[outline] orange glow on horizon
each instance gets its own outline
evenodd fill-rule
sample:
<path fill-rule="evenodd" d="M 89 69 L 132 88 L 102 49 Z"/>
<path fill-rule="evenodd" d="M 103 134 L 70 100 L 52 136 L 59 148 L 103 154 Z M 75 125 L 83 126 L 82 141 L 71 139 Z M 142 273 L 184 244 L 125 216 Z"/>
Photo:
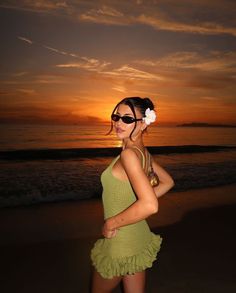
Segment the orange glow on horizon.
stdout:
<path fill-rule="evenodd" d="M 55 106 L 51 103 L 34 105 L 29 103 L 26 107 L 24 103 L 19 109 L 3 106 L 4 112 L 2 112 L 0 120 L 1 123 L 15 123 L 50 124 L 66 124 L 64 125 L 73 124 L 110 124 L 110 116 L 115 106 L 123 97 L 121 96 L 118 98 L 112 95 L 108 97 L 91 97 L 83 101 L 77 100 L 65 103 L 62 96 Z M 235 124 L 235 115 L 234 108 L 230 109 L 224 105 L 212 108 L 212 102 L 200 102 L 194 105 L 188 104 L 182 104 L 175 101 L 176 100 L 166 102 L 160 99 L 156 102 L 153 98 L 156 107 L 157 119 L 155 125 L 175 125 L 185 123 L 200 122 L 220 124 Z M 225 111 L 228 115 L 222 115 Z"/>
<path fill-rule="evenodd" d="M 235 80 L 235 64 L 236 52 L 234 42 L 236 31 L 232 25 L 235 18 L 233 1 L 228 1 L 227 5 L 222 1 L 211 3 L 207 1 L 193 1 L 192 5 L 180 0 L 179 6 L 169 4 L 173 1 L 162 1 L 134 1 L 132 5 L 127 1 L 109 1 L 109 5 L 105 6 L 99 1 L 67 1 L 61 5 L 52 1 L 30 1 L 4 1 L 10 5 L 1 5 L 0 10 L 1 32 L 4 37 L 0 49 L 1 59 L 0 100 L 0 123 L 59 124 L 86 124 L 109 123 L 112 110 L 121 99 L 132 96 L 149 97 L 155 103 L 157 115 L 157 125 L 174 125 L 194 122 L 236 125 Z M 19 27 L 17 31 L 12 25 L 15 21 Z"/>

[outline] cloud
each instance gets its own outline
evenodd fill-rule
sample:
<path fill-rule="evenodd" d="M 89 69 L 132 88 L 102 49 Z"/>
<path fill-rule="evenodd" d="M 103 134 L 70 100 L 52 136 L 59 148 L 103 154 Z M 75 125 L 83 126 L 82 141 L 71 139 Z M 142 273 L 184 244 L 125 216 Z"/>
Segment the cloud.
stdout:
<path fill-rule="evenodd" d="M 79 17 L 80 20 L 85 21 L 95 22 L 95 23 L 123 25 L 128 23 L 129 22 L 125 21 L 124 14 L 116 9 L 106 6 L 105 6 L 100 7 L 102 8 L 92 9 L 81 14 Z"/>
<path fill-rule="evenodd" d="M 85 69 L 91 71 L 96 71 L 100 72 L 101 71 L 110 64 L 109 62 L 101 61 L 92 58 L 90 59 L 86 57 L 82 57 L 80 58 L 84 60 L 80 62 L 71 62 L 63 64 L 59 64 L 55 66 L 61 68 L 80 68 Z"/>
<path fill-rule="evenodd" d="M 33 1 L 35 0 L 30 0 L 12 1 L 8 1 L 6 0 L 1 3 L 0 7 L 8 9 L 12 9 L 19 10 L 37 12 L 42 13 L 48 12 L 55 11 L 68 8 L 68 4 L 64 1 L 62 2 L 58 1 L 42 0 Z"/>
<path fill-rule="evenodd" d="M 117 86 L 119 85 L 115 86 L 111 89 L 118 91 L 119 92 L 125 93 L 126 92 L 126 88 L 123 86 Z"/>
<path fill-rule="evenodd" d="M 194 33 L 211 35 L 222 34 L 229 34 L 235 36 L 236 36 L 236 28 L 234 27 L 227 27 L 221 24 L 215 23 L 216 22 L 211 22 L 189 23 L 179 22 L 174 20 L 170 20 L 153 17 L 148 15 L 142 14 L 137 18 L 137 22 L 140 23 L 151 26 L 156 29 L 159 30 L 164 30 L 176 32 Z"/>
<path fill-rule="evenodd" d="M 155 60 L 150 60 L 146 59 L 133 61 L 136 63 L 146 66 L 171 69 L 197 69 L 201 71 L 221 71 L 236 72 L 236 52 L 233 51 L 227 52 L 210 51 L 207 55 L 204 56 L 199 54 L 198 52 L 176 52 Z"/>
<path fill-rule="evenodd" d="M 36 94 L 36 91 L 33 89 L 17 89 L 17 91 L 23 93 L 23 94 L 32 95 Z"/>
<path fill-rule="evenodd" d="M 17 77 L 21 77 L 26 75 L 29 73 L 25 71 L 21 72 L 18 72 L 13 74 L 13 76 Z"/>
<path fill-rule="evenodd" d="M 60 50 L 56 48 L 45 45 L 38 44 L 39 46 L 41 46 L 46 49 L 57 54 L 58 54 L 75 58 L 81 60 L 77 62 L 69 62 L 64 64 L 60 64 L 56 65 L 56 67 L 61 68 L 82 68 L 91 71 L 101 71 L 111 63 L 104 61 L 100 61 L 94 58 L 89 58 L 85 56 L 80 56 L 77 54 Z M 33 44 L 33 43 L 37 45 L 37 44 L 37 43 L 25 38 L 26 37 L 17 37 L 20 39 L 28 43 Z"/>
<path fill-rule="evenodd" d="M 68 76 L 66 80 L 64 76 L 57 75 L 43 74 L 42 75 L 38 75 L 34 77 L 31 81 L 31 83 L 48 84 L 61 84 L 66 83 L 68 79 L 71 79 Z"/>
<path fill-rule="evenodd" d="M 224 53 L 218 52 L 220 53 L 213 54 L 208 58 L 202 58 L 202 60 L 199 60 L 200 62 L 193 64 L 190 67 L 199 69 L 205 71 L 219 71 L 236 72 L 236 52 L 228 52 Z"/>
<path fill-rule="evenodd" d="M 53 10 L 57 9 L 64 8 L 68 7 L 67 3 L 65 1 L 61 2 L 56 1 L 42 0 L 38 0 L 36 1 L 27 1 L 28 3 L 30 2 L 32 6 L 36 8 L 37 9 L 49 10 Z"/>
<path fill-rule="evenodd" d="M 76 58 L 80 58 L 82 59 L 87 57 L 81 57 L 78 55 L 74 53 L 68 52 L 61 50 L 58 49 L 50 46 L 44 45 L 42 45 L 38 43 L 28 39 L 24 37 L 19 37 L 17 38 L 32 45 L 34 42 L 34 44 L 42 47 L 48 50 L 57 54 L 58 54 L 71 57 Z"/>
<path fill-rule="evenodd" d="M 138 79 L 153 80 L 161 80 L 164 78 L 160 76 L 159 75 L 150 73 L 145 71 L 139 70 L 128 65 L 124 65 L 120 67 L 120 68 L 112 70 L 113 71 L 102 72 L 103 74 L 118 77 L 134 79 Z"/>
<path fill-rule="evenodd" d="M 225 8 L 227 4 L 224 5 L 218 2 L 217 8 L 202 1 L 200 5 L 196 2 L 191 6 L 183 0 L 178 2 L 177 6 L 175 1 L 158 1 L 161 3 L 150 3 L 138 1 L 136 6 L 129 3 L 123 3 L 119 5 L 114 1 L 109 2 L 110 6 L 102 6 L 102 8 L 94 8 L 86 11 L 78 16 L 78 20 L 87 21 L 109 25 L 124 25 L 143 24 L 151 27 L 157 30 L 164 30 L 168 31 L 210 35 L 225 34 L 236 36 L 236 29 L 234 25 L 230 24 L 230 14 L 234 18 L 230 9 Z M 213 15 L 213 21 L 209 16 L 206 20 L 202 11 Z M 184 14 L 185 16 L 180 19 L 178 16 Z M 233 5 L 229 5 L 230 8 Z M 117 7 L 117 6 L 119 6 L 119 11 Z"/>
<path fill-rule="evenodd" d="M 182 52 L 176 52 L 165 56 L 161 58 L 134 60 L 133 63 L 143 70 L 154 74 L 158 73 L 158 75 L 164 78 L 158 82 L 158 89 L 153 82 L 153 85 L 159 92 L 162 87 L 166 91 L 168 88 L 168 92 L 172 95 L 171 91 L 175 90 L 174 95 L 182 90 L 187 91 L 192 88 L 200 91 L 204 90 L 206 96 L 213 96 L 219 92 L 219 88 L 222 92 L 227 91 L 235 92 L 235 87 L 234 87 L 236 76 L 236 51 L 228 52 L 212 51 L 206 52 L 184 51 Z M 196 90 L 194 94 L 195 95 L 199 94 Z"/>
<path fill-rule="evenodd" d="M 219 101 L 219 98 L 218 97 L 204 96 L 205 97 L 201 97 L 200 99 L 210 101 Z"/>
<path fill-rule="evenodd" d="M 101 8 L 97 9 L 93 9 L 89 11 L 88 10 L 88 14 L 95 14 L 96 16 L 100 15 L 105 16 L 117 17 L 121 17 L 124 16 L 123 13 L 122 13 L 115 9 L 111 7 L 105 6 L 103 5 Z"/>
<path fill-rule="evenodd" d="M 149 26 L 157 30 L 162 30 L 174 32 L 179 32 L 209 35 L 226 34 L 236 36 L 236 30 L 234 22 L 234 18 L 235 4 L 231 1 L 215 1 L 211 3 L 203 0 L 199 1 L 193 0 L 189 6 L 189 1 L 183 0 L 179 0 L 177 5 L 175 0 L 163 1 L 165 0 L 153 1 L 118 1 L 112 0 L 108 2 L 109 6 L 99 1 L 55 1 L 43 0 L 33 1 L 34 0 L 9 1 L 5 0 L 0 6 L 10 9 L 26 10 L 41 13 L 49 13 L 67 18 L 73 21 L 80 21 L 97 23 L 107 25 L 133 25 L 140 24 Z"/>
<path fill-rule="evenodd" d="M 42 46 L 47 49 L 56 53 L 58 53 L 64 55 L 72 55 L 68 53 L 67 52 L 56 49 L 45 45 Z"/>
<path fill-rule="evenodd" d="M 31 40 L 24 37 L 18 36 L 17 38 L 31 45 L 33 44 L 33 40 L 32 42 Z"/>

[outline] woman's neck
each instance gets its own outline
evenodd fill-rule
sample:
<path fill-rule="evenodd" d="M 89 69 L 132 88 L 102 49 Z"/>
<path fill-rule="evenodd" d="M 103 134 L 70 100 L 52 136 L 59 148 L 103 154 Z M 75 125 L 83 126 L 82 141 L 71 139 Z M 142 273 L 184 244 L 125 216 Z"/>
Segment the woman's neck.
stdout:
<path fill-rule="evenodd" d="M 136 146 L 142 149 L 144 148 L 144 145 L 142 137 L 140 137 L 138 138 L 133 141 L 129 138 L 128 139 L 124 139 L 122 143 L 122 149 L 124 150 L 125 148 L 129 148 L 135 146 Z"/>

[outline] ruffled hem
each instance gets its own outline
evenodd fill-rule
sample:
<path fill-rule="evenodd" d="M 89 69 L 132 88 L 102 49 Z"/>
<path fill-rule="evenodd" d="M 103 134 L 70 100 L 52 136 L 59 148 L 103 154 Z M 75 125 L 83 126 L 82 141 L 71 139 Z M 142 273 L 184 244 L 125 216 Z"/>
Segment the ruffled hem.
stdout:
<path fill-rule="evenodd" d="M 144 270 L 148 268 L 152 267 L 152 263 L 156 260 L 157 253 L 159 252 L 162 241 L 161 235 L 156 235 L 152 233 L 151 241 L 148 244 L 140 253 L 135 255 L 118 258 L 113 258 L 105 254 L 103 246 L 104 242 L 104 239 L 100 239 L 95 243 L 94 247 L 91 252 L 91 256 L 92 262 L 96 269 L 100 274 L 103 278 L 110 279 L 116 276 L 121 276 L 129 274 L 133 274 Z"/>

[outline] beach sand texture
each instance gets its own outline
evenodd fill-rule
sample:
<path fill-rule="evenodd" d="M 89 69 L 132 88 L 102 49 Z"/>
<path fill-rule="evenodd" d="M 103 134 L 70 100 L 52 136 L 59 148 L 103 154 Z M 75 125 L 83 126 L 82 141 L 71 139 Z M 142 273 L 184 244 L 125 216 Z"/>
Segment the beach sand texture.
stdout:
<path fill-rule="evenodd" d="M 101 200 L 86 200 L 34 205 L 36 206 L 1 209 L 0 214 L 0 228 L 1 274 L 0 292 L 5 293 L 19 292 L 24 293 L 76 293 L 89 293 L 89 285 L 92 271 L 89 254 L 94 242 L 101 236 L 100 232 L 103 221 L 103 214 Z M 147 293 L 157 292 L 164 293 L 192 293 L 207 292 L 221 293 L 236 292 L 236 273 L 235 266 L 236 254 L 235 250 L 236 244 L 235 228 L 236 218 L 236 185 L 228 185 L 226 186 L 170 193 L 160 198 L 160 205 L 159 212 L 148 220 L 152 230 L 163 237 L 163 244 L 157 260 L 152 268 L 147 271 Z M 122 292 L 119 286 L 114 292 Z"/>

